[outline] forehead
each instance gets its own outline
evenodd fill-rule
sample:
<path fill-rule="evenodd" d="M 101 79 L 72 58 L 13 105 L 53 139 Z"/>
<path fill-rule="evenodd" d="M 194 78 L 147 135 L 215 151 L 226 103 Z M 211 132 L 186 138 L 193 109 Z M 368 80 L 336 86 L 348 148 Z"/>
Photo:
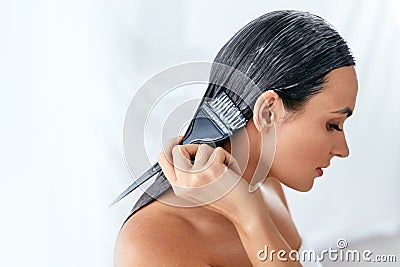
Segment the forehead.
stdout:
<path fill-rule="evenodd" d="M 352 110 L 354 110 L 358 89 L 358 85 L 357 78 L 354 66 L 346 66 L 334 70 L 330 72 L 326 75 L 326 82 L 321 92 L 310 99 L 309 103 L 308 103 L 306 107 L 314 111 L 329 111 L 329 112 L 341 109 L 348 107 Z"/>

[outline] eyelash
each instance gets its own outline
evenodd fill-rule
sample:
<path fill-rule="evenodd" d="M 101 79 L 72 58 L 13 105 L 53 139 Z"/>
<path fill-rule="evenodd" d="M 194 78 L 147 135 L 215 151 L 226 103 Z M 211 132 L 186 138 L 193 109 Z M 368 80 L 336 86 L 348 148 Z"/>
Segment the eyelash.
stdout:
<path fill-rule="evenodd" d="M 328 123 L 329 129 L 327 129 L 331 131 L 334 130 L 338 131 L 340 132 L 344 130 L 340 128 L 339 128 L 338 124 L 330 123 Z"/>

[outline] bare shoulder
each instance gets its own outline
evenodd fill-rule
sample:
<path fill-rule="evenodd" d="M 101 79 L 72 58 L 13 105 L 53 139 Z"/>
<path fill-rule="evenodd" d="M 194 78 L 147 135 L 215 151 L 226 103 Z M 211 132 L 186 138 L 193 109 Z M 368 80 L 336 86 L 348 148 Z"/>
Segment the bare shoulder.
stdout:
<path fill-rule="evenodd" d="M 114 253 L 114 259 L 115 267 L 142 266 L 188 266 L 190 260 L 191 266 L 196 266 L 196 262 L 200 265 L 205 266 L 205 264 L 200 264 L 204 259 L 201 251 L 197 251 L 196 236 L 196 232 L 192 225 L 184 219 L 159 208 L 160 203 L 153 202 L 133 216 L 124 224 L 117 238 Z"/>

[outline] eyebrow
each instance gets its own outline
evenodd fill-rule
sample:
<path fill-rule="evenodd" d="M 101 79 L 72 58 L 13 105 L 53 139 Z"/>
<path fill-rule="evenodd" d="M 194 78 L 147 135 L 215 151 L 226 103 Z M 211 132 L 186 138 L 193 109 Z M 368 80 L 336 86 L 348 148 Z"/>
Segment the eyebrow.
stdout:
<path fill-rule="evenodd" d="M 336 111 L 330 112 L 333 113 L 347 114 L 347 118 L 351 116 L 353 114 L 353 110 L 352 112 L 351 108 L 347 107 L 344 108 Z"/>

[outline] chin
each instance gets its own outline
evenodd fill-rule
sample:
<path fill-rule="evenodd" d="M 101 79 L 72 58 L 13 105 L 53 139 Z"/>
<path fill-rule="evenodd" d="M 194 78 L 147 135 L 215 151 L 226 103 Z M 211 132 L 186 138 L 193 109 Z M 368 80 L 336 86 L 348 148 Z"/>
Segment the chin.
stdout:
<path fill-rule="evenodd" d="M 283 181 L 280 180 L 281 183 L 290 188 L 299 192 L 306 192 L 310 191 L 313 187 L 314 183 L 314 179 L 311 180 L 306 178 L 302 179 L 297 178 L 297 181 L 304 181 L 301 183 L 287 183 Z"/>
<path fill-rule="evenodd" d="M 311 190 L 313 186 L 313 183 L 311 186 L 303 187 L 302 187 L 298 189 L 294 189 L 300 192 L 307 192 Z"/>
<path fill-rule="evenodd" d="M 313 187 L 314 183 L 314 179 L 313 179 L 309 182 L 307 181 L 309 180 L 306 180 L 308 183 L 303 183 L 301 186 L 301 187 L 297 190 L 301 192 L 306 192 L 310 191 Z"/>

